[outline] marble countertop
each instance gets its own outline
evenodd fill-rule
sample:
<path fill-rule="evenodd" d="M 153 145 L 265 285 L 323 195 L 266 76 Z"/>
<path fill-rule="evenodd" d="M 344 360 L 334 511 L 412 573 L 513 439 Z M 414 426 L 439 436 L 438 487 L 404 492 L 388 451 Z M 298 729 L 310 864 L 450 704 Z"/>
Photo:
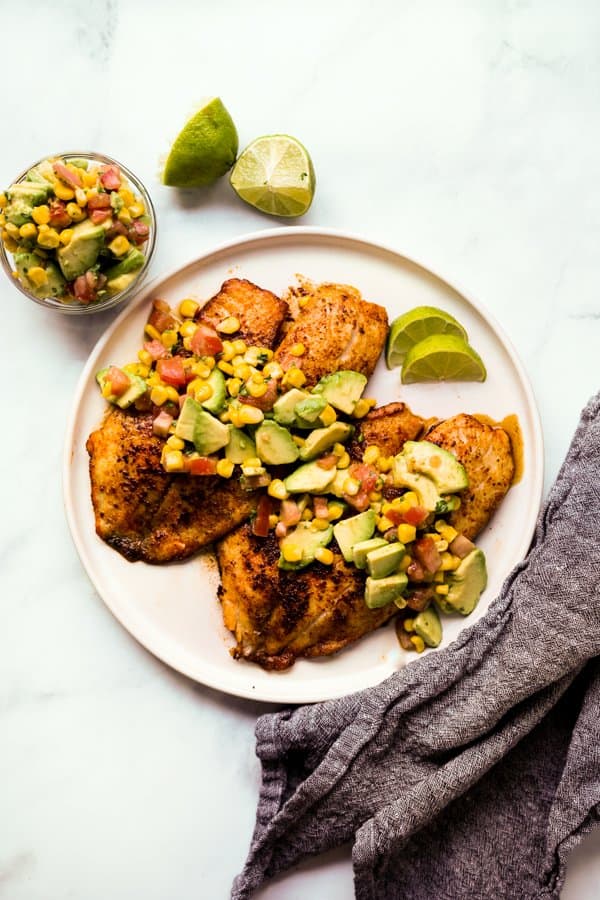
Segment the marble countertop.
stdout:
<path fill-rule="evenodd" d="M 6 185 L 28 162 L 61 149 L 97 149 L 121 160 L 141 176 L 155 200 L 161 231 L 152 274 L 174 268 L 221 241 L 278 223 L 241 204 L 224 181 L 203 193 L 182 195 L 158 184 L 159 158 L 193 107 L 206 95 L 220 94 L 236 121 L 242 146 L 261 133 L 286 132 L 298 136 L 313 154 L 318 180 L 317 198 L 302 224 L 343 228 L 385 242 L 429 264 L 482 301 L 509 334 L 528 370 L 541 413 L 546 445 L 546 490 L 558 471 L 583 405 L 599 387 L 596 360 L 600 345 L 599 260 L 600 202 L 599 5 L 580 0 L 571 8 L 558 0 L 489 0 L 485 3 L 455 2 L 304 3 L 300 8 L 275 2 L 194 4 L 190 0 L 66 2 L 52 7 L 35 0 L 25 59 L 21 42 L 5 41 L 3 49 L 4 121 L 0 181 Z M 64 518 L 60 472 L 65 422 L 79 374 L 92 348 L 114 314 L 76 321 L 28 304 L 4 277 L 0 283 L 4 326 L 1 365 L 5 416 L 12 429 L 3 442 L 2 591 L 0 641 L 1 898 L 15 900 L 224 898 L 245 856 L 253 825 L 259 774 L 252 741 L 256 716 L 268 706 L 223 695 L 178 676 L 140 647 L 113 618 L 94 591 L 79 561 Z M 266 900 L 312 896 L 341 900 L 353 895 L 349 850 L 344 847 L 276 881 L 257 895 Z M 599 835 L 592 835 L 573 854 L 564 895 L 567 900 L 591 900 L 600 894 Z M 22 30 L 22 12 L 16 4 L 3 5 L 3 34 Z"/>

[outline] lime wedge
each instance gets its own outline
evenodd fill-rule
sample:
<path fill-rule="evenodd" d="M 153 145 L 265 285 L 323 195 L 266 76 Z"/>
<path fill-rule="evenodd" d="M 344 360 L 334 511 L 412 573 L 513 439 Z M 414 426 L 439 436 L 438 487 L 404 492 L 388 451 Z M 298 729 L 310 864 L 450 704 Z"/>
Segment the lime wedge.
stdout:
<path fill-rule="evenodd" d="M 386 351 L 386 364 L 390 369 L 401 364 L 411 347 L 425 338 L 433 334 L 452 334 L 467 340 L 467 333 L 461 324 L 451 315 L 443 310 L 430 306 L 419 306 L 410 310 L 394 320 L 391 325 L 388 337 Z"/>
<path fill-rule="evenodd" d="M 294 138 L 286 135 L 266 135 L 256 139 L 241 153 L 230 176 L 230 183 L 240 198 L 252 206 L 268 214 L 287 217 L 301 216 L 310 208 L 315 190 L 315 174 L 310 156 L 302 144 Z"/>
<path fill-rule="evenodd" d="M 412 347 L 406 355 L 402 369 L 402 383 L 450 381 L 484 381 L 487 373 L 483 362 L 478 354 L 463 338 L 449 334 L 437 334 L 427 337 Z"/>
<path fill-rule="evenodd" d="M 238 135 L 230 115 L 219 98 L 213 98 L 190 118 L 175 140 L 165 163 L 162 178 L 165 185 L 183 188 L 199 187 L 212 184 L 228 171 L 235 161 L 238 148 Z"/>

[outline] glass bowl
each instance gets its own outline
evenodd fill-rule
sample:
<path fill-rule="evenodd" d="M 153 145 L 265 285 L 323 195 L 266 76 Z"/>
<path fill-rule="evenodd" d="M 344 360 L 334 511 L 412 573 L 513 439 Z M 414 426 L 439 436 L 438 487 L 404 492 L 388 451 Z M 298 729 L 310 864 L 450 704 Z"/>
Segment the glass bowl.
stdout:
<path fill-rule="evenodd" d="M 129 182 L 133 192 L 142 198 L 149 221 L 149 234 L 146 243 L 140 246 L 145 256 L 144 264 L 136 273 L 135 279 L 121 291 L 109 295 L 99 300 L 86 303 L 73 299 L 42 298 L 35 295 L 13 274 L 15 267 L 12 253 L 5 248 L 4 243 L 0 239 L 0 260 L 13 285 L 24 295 L 39 305 L 70 315 L 86 315 L 108 310 L 124 303 L 137 291 L 146 277 L 155 248 L 156 236 L 156 217 L 154 208 L 148 192 L 141 181 L 125 166 L 110 157 L 95 152 L 80 151 L 51 154 L 29 165 L 11 184 L 24 182 L 29 171 L 49 159 L 84 159 L 91 163 L 117 166 Z"/>

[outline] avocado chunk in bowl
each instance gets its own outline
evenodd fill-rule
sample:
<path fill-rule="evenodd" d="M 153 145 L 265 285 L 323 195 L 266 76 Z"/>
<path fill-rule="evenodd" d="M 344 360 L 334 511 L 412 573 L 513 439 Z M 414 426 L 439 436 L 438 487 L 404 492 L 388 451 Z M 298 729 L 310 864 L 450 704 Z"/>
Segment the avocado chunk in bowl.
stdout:
<path fill-rule="evenodd" d="M 155 215 L 149 195 L 139 180 L 121 164 L 108 157 L 92 153 L 64 153 L 40 160 L 25 171 L 0 195 L 0 257 L 5 270 L 20 291 L 38 304 L 70 314 L 81 314 L 100 311 L 113 307 L 130 297 L 145 276 L 154 250 L 156 231 Z"/>

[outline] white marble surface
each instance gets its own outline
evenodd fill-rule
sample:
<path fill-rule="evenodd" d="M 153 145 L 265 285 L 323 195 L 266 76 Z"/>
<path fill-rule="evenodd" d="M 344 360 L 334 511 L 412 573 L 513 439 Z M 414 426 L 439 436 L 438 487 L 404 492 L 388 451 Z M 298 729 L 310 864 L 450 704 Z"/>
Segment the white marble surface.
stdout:
<path fill-rule="evenodd" d="M 558 470 L 582 405 L 598 387 L 600 139 L 600 9 L 595 1 L 519 0 L 323 3 L 227 2 L 44 2 L 27 3 L 27 39 L 3 40 L 1 183 L 6 183 L 30 161 L 56 150 L 94 148 L 121 159 L 144 179 L 156 202 L 161 231 L 153 274 L 180 264 L 218 241 L 277 223 L 240 204 L 224 182 L 203 194 L 182 196 L 157 184 L 158 157 L 201 96 L 220 93 L 238 124 L 242 145 L 261 133 L 280 131 L 296 134 L 312 151 L 318 177 L 317 197 L 304 223 L 346 228 L 390 243 L 439 269 L 482 301 L 508 331 L 528 368 L 540 408 L 546 440 L 547 486 Z M 2 444 L 2 575 L 0 643 L 0 897 L 15 900 L 224 898 L 244 858 L 253 823 L 259 773 L 253 749 L 253 723 L 264 706 L 224 696 L 174 675 L 129 638 L 96 596 L 75 553 L 63 515 L 60 476 L 63 428 L 77 379 L 87 355 L 111 317 L 80 322 L 46 312 L 28 303 L 2 278 L 3 346 L 0 365 L 6 436 Z M 265 899 L 311 896 L 341 900 L 353 894 L 348 851 L 340 850 L 271 885 L 259 895 Z M 564 896 L 568 900 L 591 900 L 600 896 L 599 836 L 592 836 L 573 855 Z M 23 35 L 24 6 L 1 3 L 2 35 Z"/>

